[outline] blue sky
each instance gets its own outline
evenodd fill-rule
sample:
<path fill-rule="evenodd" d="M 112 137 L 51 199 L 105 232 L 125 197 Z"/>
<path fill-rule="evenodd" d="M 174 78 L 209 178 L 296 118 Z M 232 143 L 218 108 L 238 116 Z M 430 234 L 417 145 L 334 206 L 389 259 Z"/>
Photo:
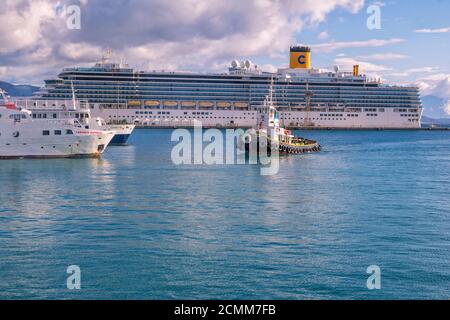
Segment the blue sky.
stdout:
<path fill-rule="evenodd" d="M 429 1 L 418 1 L 398 0 L 396 1 L 384 1 L 381 10 L 381 30 L 369 30 L 366 26 L 366 21 L 368 17 L 366 10 L 362 10 L 355 14 L 339 9 L 329 14 L 326 21 L 316 26 L 303 30 L 296 35 L 297 41 L 310 44 L 336 41 L 343 42 L 364 41 L 370 39 L 404 39 L 403 43 L 380 47 L 345 48 L 328 53 L 316 52 L 314 58 L 315 64 L 322 66 L 328 66 L 333 64 L 337 54 L 344 54 L 355 59 L 376 54 L 380 55 L 390 53 L 405 56 L 402 58 L 378 60 L 363 58 L 363 60 L 391 68 L 392 72 L 387 71 L 383 73 L 387 78 L 404 82 L 414 82 L 421 78 L 424 73 L 415 73 L 405 77 L 392 75 L 412 69 L 435 68 L 435 72 L 450 73 L 450 61 L 448 57 L 450 50 L 450 32 L 434 33 L 419 33 L 414 31 L 424 29 L 438 29 L 450 27 L 448 15 L 450 11 L 450 1 L 435 0 Z M 320 32 L 327 32 L 330 37 L 325 40 L 317 39 Z"/>
<path fill-rule="evenodd" d="M 424 95 L 434 95 L 449 103 L 443 106 L 450 112 L 450 65 L 448 57 L 450 50 L 450 1 L 438 0 L 425 1 L 397 0 L 373 1 L 353 0 L 158 0 L 5 0 L 0 16 L 0 80 L 41 85 L 46 78 L 54 78 L 63 68 L 78 65 L 91 65 L 100 59 L 107 48 L 113 49 L 113 59 L 125 61 L 137 69 L 177 70 L 203 72 L 225 72 L 232 59 L 250 59 L 269 72 L 288 65 L 289 45 L 299 43 L 313 46 L 313 67 L 329 68 L 337 64 L 346 70 L 356 63 L 361 64 L 361 71 L 373 77 L 380 77 L 392 83 L 419 85 Z M 381 9 L 381 30 L 367 29 L 367 8 L 375 3 Z M 80 28 L 69 28 L 67 23 L 71 17 L 69 8 L 74 5 L 80 9 Z"/>

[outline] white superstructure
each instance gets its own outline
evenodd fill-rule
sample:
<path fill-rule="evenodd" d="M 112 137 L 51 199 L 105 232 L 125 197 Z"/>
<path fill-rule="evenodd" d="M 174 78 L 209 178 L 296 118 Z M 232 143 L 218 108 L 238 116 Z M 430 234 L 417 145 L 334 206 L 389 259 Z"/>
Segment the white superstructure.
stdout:
<path fill-rule="evenodd" d="M 14 101 L 18 106 L 26 109 L 32 112 L 31 117 L 35 120 L 60 119 L 58 120 L 69 119 L 77 119 L 85 129 L 92 129 L 108 131 L 114 131 L 115 134 L 111 144 L 125 144 L 129 137 L 133 132 L 135 128 L 135 124 L 128 124 L 124 121 L 107 124 L 102 117 L 92 117 L 90 110 L 89 105 L 86 101 L 72 100 L 49 101 L 22 99 Z"/>

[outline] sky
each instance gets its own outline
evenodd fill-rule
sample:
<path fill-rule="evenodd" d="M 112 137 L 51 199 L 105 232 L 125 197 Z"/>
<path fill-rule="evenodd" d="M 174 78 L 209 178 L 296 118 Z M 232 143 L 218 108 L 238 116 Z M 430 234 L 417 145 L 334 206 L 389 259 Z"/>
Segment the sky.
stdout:
<path fill-rule="evenodd" d="M 353 0 L 155 0 L 1 0 L 0 25 L 0 80 L 16 83 L 42 85 L 44 79 L 55 78 L 63 67 L 88 66 L 100 60 L 106 50 L 111 48 L 115 60 L 127 62 L 130 66 L 140 70 L 172 70 L 202 72 L 225 72 L 233 59 L 250 59 L 265 71 L 273 71 L 288 64 L 290 44 L 303 44 L 312 46 L 312 67 L 328 69 L 336 65 L 349 70 L 353 64 L 359 64 L 361 72 L 394 84 L 413 84 L 419 86 L 423 95 L 433 95 L 448 102 L 441 107 L 450 114 L 450 21 L 448 17 L 450 10 L 450 0 L 393 0 L 375 1 Z M 374 16 L 373 6 L 381 15 Z"/>

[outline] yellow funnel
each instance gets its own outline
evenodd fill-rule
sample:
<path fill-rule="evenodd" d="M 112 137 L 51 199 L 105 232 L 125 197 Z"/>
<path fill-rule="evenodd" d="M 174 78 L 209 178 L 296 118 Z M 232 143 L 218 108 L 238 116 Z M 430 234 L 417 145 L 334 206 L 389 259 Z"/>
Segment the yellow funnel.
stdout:
<path fill-rule="evenodd" d="M 359 65 L 354 65 L 353 68 L 353 75 L 354 77 L 358 77 L 359 75 Z"/>
<path fill-rule="evenodd" d="M 290 68 L 295 69 L 311 69 L 311 51 L 309 47 L 300 47 L 296 46 L 290 48 Z"/>

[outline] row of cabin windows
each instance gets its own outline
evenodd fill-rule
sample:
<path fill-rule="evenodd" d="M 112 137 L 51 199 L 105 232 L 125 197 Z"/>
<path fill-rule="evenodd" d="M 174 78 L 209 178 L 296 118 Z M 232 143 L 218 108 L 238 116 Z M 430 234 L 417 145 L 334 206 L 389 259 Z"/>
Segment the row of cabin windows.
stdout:
<path fill-rule="evenodd" d="M 33 113 L 32 116 L 33 119 L 47 119 L 47 114 L 39 114 Z M 52 114 L 52 118 L 55 119 L 57 118 L 57 114 Z"/>
<path fill-rule="evenodd" d="M 135 114 L 153 114 L 153 112 L 151 111 L 136 111 Z M 170 112 L 168 112 L 158 111 L 157 114 L 170 114 Z"/>
<path fill-rule="evenodd" d="M 417 118 L 420 116 L 417 114 L 402 114 L 399 116 L 404 117 L 412 117 Z"/>
<path fill-rule="evenodd" d="M 50 130 L 43 130 L 43 136 L 49 136 L 50 134 Z M 54 130 L 54 135 L 62 135 L 62 130 Z M 69 129 L 67 130 L 65 130 L 65 134 L 68 135 L 73 135 L 73 131 Z"/>
<path fill-rule="evenodd" d="M 33 119 L 47 119 L 48 117 L 48 115 L 44 113 L 45 114 L 37 113 L 33 113 L 32 116 Z M 79 113 L 81 114 L 76 113 L 75 116 L 75 118 L 79 119 L 88 118 L 90 117 L 89 114 Z M 57 119 L 57 114 L 53 113 L 50 118 Z"/>
<path fill-rule="evenodd" d="M 22 119 L 26 119 L 26 115 L 24 114 L 13 114 L 8 117 L 11 119 L 15 119 L 13 120 L 20 121 Z"/>
<path fill-rule="evenodd" d="M 345 115 L 341 114 L 320 114 L 321 117 L 325 116 L 326 117 L 342 117 Z"/>
<path fill-rule="evenodd" d="M 209 112 L 192 112 L 192 115 L 210 115 L 213 113 Z M 153 112 L 151 111 L 136 111 L 135 114 L 153 114 Z M 170 112 L 162 112 L 161 111 L 157 112 L 158 116 L 159 114 L 166 115 L 170 115 Z M 188 115 L 188 112 L 184 112 L 184 115 Z M 246 115 L 246 113 L 243 114 Z M 249 115 L 251 114 L 250 112 Z"/>
<path fill-rule="evenodd" d="M 168 119 L 166 120 L 175 119 L 202 119 L 242 119 L 246 120 L 246 118 L 244 117 L 232 117 L 208 116 L 210 117 L 204 116 L 191 116 L 172 116 L 168 117 L 164 116 L 155 116 L 155 119 Z M 113 116 L 109 115 L 109 118 L 129 118 L 136 119 L 140 118 L 144 119 L 146 117 L 142 116 Z M 255 117 L 250 118 L 255 120 Z"/>

